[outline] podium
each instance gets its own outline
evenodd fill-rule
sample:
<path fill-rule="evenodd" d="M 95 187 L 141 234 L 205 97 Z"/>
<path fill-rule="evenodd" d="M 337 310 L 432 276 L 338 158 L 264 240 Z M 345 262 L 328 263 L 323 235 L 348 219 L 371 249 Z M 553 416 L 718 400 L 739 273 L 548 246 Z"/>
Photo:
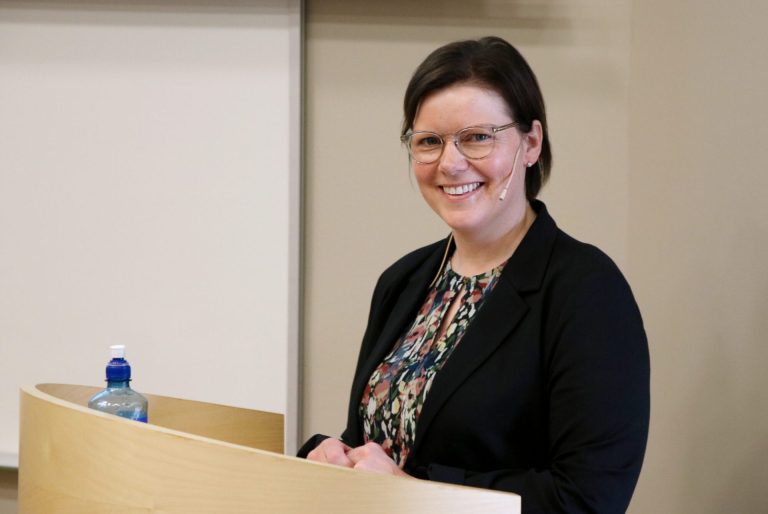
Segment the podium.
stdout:
<path fill-rule="evenodd" d="M 148 394 L 150 424 L 146 424 L 87 409 L 87 400 L 100 388 L 74 385 L 41 384 L 21 388 L 19 499 L 19 514 L 243 514 L 248 513 L 293 514 L 331 513 L 336 514 L 457 514 L 462 513 L 519 514 L 521 497 L 512 494 L 353 470 L 283 455 L 283 415 Z"/>

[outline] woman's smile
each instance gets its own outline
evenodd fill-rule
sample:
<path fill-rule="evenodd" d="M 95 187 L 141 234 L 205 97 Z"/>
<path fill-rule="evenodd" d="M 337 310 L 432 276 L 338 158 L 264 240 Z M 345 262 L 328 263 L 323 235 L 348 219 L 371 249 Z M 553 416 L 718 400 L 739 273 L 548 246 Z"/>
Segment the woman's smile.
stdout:
<path fill-rule="evenodd" d="M 483 182 L 473 182 L 469 183 L 452 185 L 445 185 L 439 186 L 449 197 L 456 198 L 465 198 L 482 186 L 483 186 Z"/>
<path fill-rule="evenodd" d="M 456 142 L 444 143 L 439 158 L 431 163 L 414 162 L 413 171 L 425 200 L 453 231 L 456 237 L 466 236 L 475 239 L 491 240 L 509 232 L 518 224 L 527 206 L 524 188 L 526 148 L 521 134 L 514 128 L 493 135 L 493 145 L 488 154 L 478 158 L 468 158 Z M 465 127 L 492 126 L 499 127 L 510 123 L 512 116 L 504 99 L 496 92 L 473 84 L 459 83 L 432 93 L 421 102 L 414 124 L 414 130 L 437 134 L 457 134 Z M 511 180 L 508 195 L 503 203 L 498 200 L 508 181 Z M 424 145 L 434 144 L 430 139 L 419 140 Z M 515 176 L 511 175 L 513 166 L 518 168 Z M 461 141 L 466 145 L 475 140 Z"/>

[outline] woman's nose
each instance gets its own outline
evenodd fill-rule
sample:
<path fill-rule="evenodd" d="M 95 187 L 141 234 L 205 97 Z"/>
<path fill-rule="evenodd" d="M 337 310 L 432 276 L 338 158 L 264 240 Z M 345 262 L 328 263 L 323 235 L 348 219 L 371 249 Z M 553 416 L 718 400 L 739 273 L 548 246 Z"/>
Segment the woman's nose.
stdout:
<path fill-rule="evenodd" d="M 443 144 L 445 145 L 439 161 L 439 170 L 448 174 L 452 174 L 459 173 L 467 169 L 468 162 L 466 158 L 459 150 L 454 140 L 448 140 Z"/>

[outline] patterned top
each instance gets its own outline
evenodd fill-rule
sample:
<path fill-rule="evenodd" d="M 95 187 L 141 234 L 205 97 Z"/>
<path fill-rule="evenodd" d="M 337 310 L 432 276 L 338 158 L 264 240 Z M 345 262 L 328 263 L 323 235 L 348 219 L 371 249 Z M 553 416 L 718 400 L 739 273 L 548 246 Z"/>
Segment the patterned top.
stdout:
<path fill-rule="evenodd" d="M 436 374 L 442 367 L 464 334 L 469 324 L 498 280 L 504 264 L 488 272 L 470 277 L 462 277 L 452 270 L 449 262 L 435 285 L 429 292 L 412 325 L 372 374 L 363 394 L 359 410 L 363 423 L 365 442 L 373 441 L 380 444 L 390 457 L 402 468 L 415 439 L 417 422 L 424 402 Z M 460 302 L 458 309 L 441 337 L 437 338 L 443 320 L 454 301 Z"/>

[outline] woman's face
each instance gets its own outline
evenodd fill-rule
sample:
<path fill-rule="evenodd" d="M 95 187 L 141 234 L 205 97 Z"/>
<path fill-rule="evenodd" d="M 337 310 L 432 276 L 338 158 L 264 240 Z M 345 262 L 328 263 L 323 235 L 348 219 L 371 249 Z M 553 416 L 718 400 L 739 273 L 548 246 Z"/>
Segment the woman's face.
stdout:
<path fill-rule="evenodd" d="M 525 182 L 526 164 L 538 160 L 539 146 L 534 129 L 528 135 L 522 134 L 514 127 L 498 132 L 492 152 L 484 159 L 470 159 L 461 154 L 453 142 L 453 134 L 467 126 L 486 125 L 503 126 L 514 120 L 504 99 L 495 91 L 470 84 L 457 84 L 433 93 L 422 100 L 414 120 L 413 131 L 430 131 L 441 135 L 446 142 L 441 156 L 436 162 L 428 164 L 413 162 L 413 170 L 423 196 L 429 205 L 451 228 L 458 235 L 486 241 L 497 239 L 514 227 L 527 206 L 524 187 Z M 514 174 L 504 200 L 498 200 L 510 178 L 517 151 L 519 152 Z"/>

